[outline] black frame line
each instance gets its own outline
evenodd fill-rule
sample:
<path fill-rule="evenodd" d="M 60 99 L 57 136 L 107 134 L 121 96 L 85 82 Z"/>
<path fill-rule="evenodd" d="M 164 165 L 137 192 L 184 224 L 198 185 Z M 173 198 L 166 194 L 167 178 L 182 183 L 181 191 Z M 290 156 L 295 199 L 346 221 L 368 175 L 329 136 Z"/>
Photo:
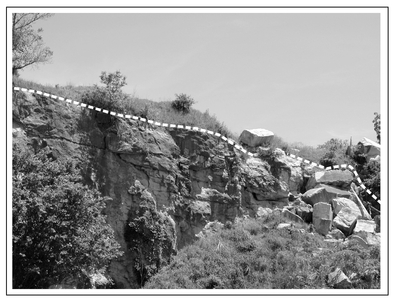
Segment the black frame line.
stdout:
<path fill-rule="evenodd" d="M 354 9 L 359 8 L 370 9 L 386 9 L 387 15 L 387 65 L 387 150 L 388 148 L 387 157 L 388 166 L 387 171 L 387 196 L 386 203 L 387 211 L 389 211 L 389 150 L 389 6 L 6 6 L 6 68 L 5 70 L 7 79 L 8 59 L 8 54 L 7 50 L 8 42 L 8 31 L 7 12 L 9 8 L 50 8 L 60 9 L 64 8 L 77 9 L 90 9 L 94 8 L 107 9 L 116 9 L 120 8 L 135 9 L 147 8 L 170 9 L 178 8 L 179 9 L 190 9 L 194 8 L 205 9 L 267 9 L 276 8 L 303 9 L 307 8 L 314 9 L 332 8 L 345 9 Z M 241 293 L 237 294 L 141 294 L 136 292 L 128 294 L 115 294 L 111 293 L 105 294 L 31 294 L 8 294 L 7 273 L 5 275 L 6 281 L 6 296 L 265 296 L 262 294 L 245 294 Z M 371 296 L 367 294 L 282 294 L 266 294 L 270 296 L 353 296 L 357 297 L 362 296 Z M 389 296 L 389 216 L 387 216 L 387 294 L 374 294 L 373 296 Z M 8 222 L 7 212 L 8 208 L 8 203 L 6 199 L 6 273 L 8 270 L 8 240 L 7 236 Z M 8 84 L 6 84 L 6 136 L 8 131 L 8 102 L 7 98 L 8 92 Z M 6 177 L 8 166 L 8 138 L 6 137 Z M 8 185 L 6 182 L 6 198 L 8 197 Z M 248 290 L 258 290 L 256 289 L 245 289 Z"/>

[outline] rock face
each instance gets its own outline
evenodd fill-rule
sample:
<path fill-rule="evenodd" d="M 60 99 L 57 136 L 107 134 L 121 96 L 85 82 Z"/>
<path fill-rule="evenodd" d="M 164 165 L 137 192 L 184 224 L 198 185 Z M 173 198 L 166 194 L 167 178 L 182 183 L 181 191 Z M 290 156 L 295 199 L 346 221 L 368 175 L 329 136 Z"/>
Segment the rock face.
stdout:
<path fill-rule="evenodd" d="M 245 129 L 241 134 L 239 138 L 239 141 L 251 147 L 257 147 L 267 143 L 267 144 L 271 142 L 274 136 L 274 133 L 268 130 L 264 129 Z"/>
<path fill-rule="evenodd" d="M 353 180 L 353 173 L 348 170 L 343 171 L 341 170 L 333 170 L 329 171 L 325 171 L 315 172 L 312 177 L 308 181 L 306 187 L 307 190 L 314 188 L 318 184 L 323 184 L 333 186 L 337 188 L 342 189 L 349 190 L 351 183 Z"/>
<path fill-rule="evenodd" d="M 301 179 L 300 168 L 293 170 L 288 159 L 280 152 L 261 158 L 250 158 L 246 159 L 231 146 L 210 135 L 197 132 L 162 128 L 146 128 L 133 121 L 117 118 L 37 95 L 15 92 L 13 103 L 13 143 L 17 143 L 33 151 L 37 151 L 44 147 L 50 147 L 53 158 L 72 158 L 80 165 L 85 183 L 91 187 L 98 189 L 103 195 L 112 198 L 108 201 L 105 211 L 108 223 L 113 227 L 116 239 L 125 253 L 121 259 L 111 264 L 110 273 L 118 288 L 138 288 L 148 276 L 138 274 L 140 266 L 149 266 L 152 259 L 159 260 L 157 265 L 162 266 L 167 263 L 174 251 L 195 240 L 195 235 L 201 231 L 207 223 L 216 220 L 224 222 L 242 214 L 256 215 L 260 207 L 273 209 L 288 205 L 288 196 L 290 189 L 299 189 L 297 182 Z M 142 237 L 142 228 L 152 235 L 158 232 L 162 237 L 156 246 Z M 266 134 L 265 139 L 272 138 L 272 134 Z M 148 226 L 140 225 L 144 219 Z"/>

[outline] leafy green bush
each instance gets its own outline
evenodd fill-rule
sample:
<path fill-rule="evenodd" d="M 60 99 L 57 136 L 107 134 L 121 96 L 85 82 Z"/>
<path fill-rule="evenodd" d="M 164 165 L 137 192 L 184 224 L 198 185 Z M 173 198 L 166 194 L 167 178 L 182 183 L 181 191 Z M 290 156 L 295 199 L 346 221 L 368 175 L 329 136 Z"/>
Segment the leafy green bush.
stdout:
<path fill-rule="evenodd" d="M 102 211 L 105 206 L 105 198 L 101 197 L 98 191 L 89 189 L 81 184 L 81 177 L 73 162 L 69 160 L 53 160 L 47 156 L 48 152 L 44 149 L 36 155 L 30 153 L 15 146 L 13 152 L 13 199 L 12 203 L 13 213 L 13 288 L 45 288 L 52 284 L 59 283 L 65 278 L 71 277 L 80 280 L 86 279 L 91 274 L 103 272 L 111 260 L 121 255 L 120 246 L 114 239 L 114 231 L 107 223 Z M 86 287 L 83 283 L 77 287 Z"/>
<path fill-rule="evenodd" d="M 325 155 L 321 158 L 320 163 L 321 164 L 326 167 L 330 166 L 343 164 L 347 164 L 351 162 L 350 157 L 346 156 L 346 152 L 348 145 L 348 141 L 333 138 L 323 144 L 318 146 L 319 149 L 323 149 L 327 151 L 326 152 Z"/>
<path fill-rule="evenodd" d="M 92 90 L 89 90 L 83 94 L 82 98 L 82 102 L 112 111 L 118 112 L 122 112 L 124 102 L 128 97 L 122 92 L 121 88 L 126 85 L 126 78 L 118 70 L 114 73 L 110 73 L 102 72 L 100 76 L 101 82 L 106 87 L 102 87 L 95 85 Z"/>
<path fill-rule="evenodd" d="M 193 98 L 192 98 L 188 95 L 182 93 L 180 94 L 175 94 L 176 98 L 171 104 L 172 108 L 179 112 L 181 112 L 184 114 L 186 114 L 190 112 L 191 105 L 192 106 L 195 102 Z"/>

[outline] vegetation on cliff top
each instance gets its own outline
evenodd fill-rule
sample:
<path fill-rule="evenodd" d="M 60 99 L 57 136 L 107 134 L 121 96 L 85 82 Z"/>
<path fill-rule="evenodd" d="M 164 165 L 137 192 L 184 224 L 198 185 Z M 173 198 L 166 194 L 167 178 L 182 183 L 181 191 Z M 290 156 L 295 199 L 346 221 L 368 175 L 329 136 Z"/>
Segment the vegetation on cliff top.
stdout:
<path fill-rule="evenodd" d="M 204 112 L 192 108 L 193 100 L 187 95 L 183 94 L 175 95 L 174 101 L 165 101 L 157 102 L 146 99 L 141 99 L 134 95 L 124 93 L 121 89 L 126 83 L 125 78 L 120 72 L 110 73 L 103 72 L 100 76 L 100 81 L 103 86 L 99 85 L 87 86 L 76 86 L 68 85 L 64 87 L 39 84 L 13 76 L 13 82 L 15 86 L 33 89 L 75 100 L 98 107 L 121 113 L 134 115 L 169 124 L 180 124 L 194 126 L 218 132 L 230 138 L 236 140 L 237 136 L 228 129 L 224 123 L 219 121 L 215 115 L 210 114 L 208 110 Z"/>
<path fill-rule="evenodd" d="M 193 244 L 181 250 L 170 265 L 163 268 L 147 282 L 144 288 L 149 289 L 293 289 L 307 289 L 330 288 L 334 285 L 328 283 L 326 276 L 337 268 L 341 268 L 346 275 L 351 277 L 352 287 L 359 289 L 363 288 L 372 289 L 380 288 L 380 252 L 378 247 L 364 248 L 355 243 L 336 244 L 323 241 L 323 235 L 309 233 L 305 227 L 277 229 L 277 225 L 286 219 L 279 217 L 270 216 L 262 219 L 245 219 L 239 221 L 232 226 L 228 225 L 200 239 Z"/>

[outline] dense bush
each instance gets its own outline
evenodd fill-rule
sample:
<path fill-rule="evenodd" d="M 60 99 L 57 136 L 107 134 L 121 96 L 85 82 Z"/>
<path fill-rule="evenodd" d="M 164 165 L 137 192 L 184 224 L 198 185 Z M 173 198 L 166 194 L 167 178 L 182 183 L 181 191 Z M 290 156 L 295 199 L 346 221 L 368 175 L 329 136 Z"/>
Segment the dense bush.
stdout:
<path fill-rule="evenodd" d="M 69 160 L 54 160 L 47 156 L 48 152 L 44 150 L 35 155 L 14 146 L 13 155 L 13 199 L 12 203 L 13 217 L 13 288 L 46 288 L 52 284 L 60 283 L 63 279 L 71 277 L 81 281 L 86 280 L 90 274 L 105 272 L 106 267 L 112 259 L 120 255 L 119 245 L 114 238 L 114 231 L 107 223 L 102 211 L 105 205 L 105 200 L 98 191 L 89 189 L 81 183 L 81 177 L 73 162 Z M 86 287 L 83 282 L 77 287 Z"/>
<path fill-rule="evenodd" d="M 124 104 L 128 97 L 122 92 L 121 88 L 126 85 L 126 79 L 118 70 L 114 73 L 110 73 L 102 72 L 100 76 L 101 82 L 106 86 L 103 87 L 96 85 L 90 90 L 84 93 L 81 99 L 82 102 L 111 111 L 119 112 L 123 112 Z"/>
<path fill-rule="evenodd" d="M 348 147 L 348 141 L 333 138 L 323 144 L 318 146 L 319 149 L 322 149 L 326 151 L 324 155 L 320 160 L 320 164 L 321 164 L 326 167 L 331 166 L 350 163 L 350 158 L 346 155 L 346 151 Z"/>
<path fill-rule="evenodd" d="M 171 104 L 172 108 L 179 112 L 185 113 L 185 114 L 190 112 L 191 105 L 192 106 L 195 102 L 193 98 L 192 98 L 188 95 L 182 93 L 180 94 L 175 94 L 176 98 Z"/>
<path fill-rule="evenodd" d="M 278 223 L 285 220 L 285 218 L 271 216 L 264 219 L 248 219 L 239 221 L 231 227 L 227 226 L 214 234 L 208 235 L 195 243 L 182 249 L 171 264 L 163 268 L 146 284 L 144 288 L 171 289 L 181 288 L 194 289 L 254 289 L 258 288 L 279 289 L 307 289 L 328 288 L 332 286 L 327 284 L 326 276 L 337 267 L 341 268 L 347 276 L 353 276 L 353 288 L 379 288 L 380 257 L 378 248 L 363 248 L 356 244 L 347 246 L 343 245 L 333 245 L 325 242 L 323 237 L 317 234 L 310 234 L 305 231 L 306 226 L 302 226 L 303 230 L 275 229 Z"/>

